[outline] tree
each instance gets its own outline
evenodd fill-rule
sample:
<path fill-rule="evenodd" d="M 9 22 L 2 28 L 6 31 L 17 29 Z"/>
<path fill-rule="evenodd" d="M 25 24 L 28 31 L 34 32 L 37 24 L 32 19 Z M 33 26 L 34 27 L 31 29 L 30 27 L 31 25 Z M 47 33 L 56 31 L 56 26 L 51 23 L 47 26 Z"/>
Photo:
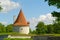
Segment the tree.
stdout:
<path fill-rule="evenodd" d="M 47 25 L 47 33 L 50 34 L 54 33 L 54 28 L 52 24 L 48 24 L 50 25 Z"/>
<path fill-rule="evenodd" d="M 32 34 L 32 31 L 30 27 L 29 32 L 29 34 Z"/>
<path fill-rule="evenodd" d="M 56 19 L 53 25 L 54 29 L 54 33 L 60 33 L 60 12 L 55 12 L 55 11 L 51 13 L 53 17 L 56 17 Z"/>
<path fill-rule="evenodd" d="M 10 24 L 8 26 L 7 24 L 6 31 L 7 32 L 13 32 L 13 26 L 14 25 Z"/>
<path fill-rule="evenodd" d="M 56 20 L 53 25 L 54 29 L 54 33 L 60 33 L 60 12 L 57 12 L 55 11 L 51 13 L 53 17 L 57 17 Z M 48 5 L 51 6 L 57 6 L 55 7 L 60 8 L 60 0 L 46 0 L 44 1 L 48 1 Z"/>
<path fill-rule="evenodd" d="M 51 6 L 57 6 L 55 7 L 60 8 L 60 0 L 46 0 L 44 1 L 48 1 L 48 5 Z"/>
<path fill-rule="evenodd" d="M 2 8 L 0 5 L 0 10 L 1 12 Z"/>
<path fill-rule="evenodd" d="M 56 17 L 56 21 L 57 23 L 60 22 L 60 12 L 56 12 L 54 11 L 51 13 L 53 17 Z"/>
<path fill-rule="evenodd" d="M 30 34 L 36 34 L 36 30 L 34 30 L 30 32 L 32 33 Z"/>
<path fill-rule="evenodd" d="M 60 23 L 54 23 L 53 25 L 54 29 L 54 33 L 60 34 Z"/>
<path fill-rule="evenodd" d="M 29 30 L 30 33 L 28 34 L 36 34 L 36 30 L 31 30 L 31 27 Z"/>
<path fill-rule="evenodd" d="M 33 29 L 32 34 L 36 34 L 36 30 L 34 30 Z"/>
<path fill-rule="evenodd" d="M 6 32 L 5 27 L 4 25 L 0 23 L 0 33 Z"/>
<path fill-rule="evenodd" d="M 60 8 L 60 0 L 46 0 L 44 1 L 48 1 L 48 5 L 51 6 L 57 6 L 55 7 Z M 54 12 L 56 11 L 52 12 L 53 17 L 57 17 L 57 20 L 60 20 L 60 12 Z"/>
<path fill-rule="evenodd" d="M 55 7 L 60 8 L 60 0 L 46 0 L 44 1 L 48 1 L 48 5 L 51 6 L 57 6 Z M 53 17 L 57 17 L 57 20 L 60 20 L 60 12 L 54 12 L 56 11 L 52 12 Z"/>
<path fill-rule="evenodd" d="M 47 29 L 44 23 L 43 22 L 39 22 L 36 27 L 36 34 L 42 34 L 46 33 Z"/>
<path fill-rule="evenodd" d="M 0 11 L 3 9 L 0 4 Z M 0 3 L 1 3 L 1 2 L 0 1 Z"/>

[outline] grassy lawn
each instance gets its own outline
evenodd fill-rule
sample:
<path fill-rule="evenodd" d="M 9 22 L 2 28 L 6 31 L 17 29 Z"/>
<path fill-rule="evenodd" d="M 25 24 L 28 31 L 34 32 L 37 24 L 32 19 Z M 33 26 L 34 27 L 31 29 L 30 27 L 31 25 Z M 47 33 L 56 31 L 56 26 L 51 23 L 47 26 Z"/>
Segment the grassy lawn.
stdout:
<path fill-rule="evenodd" d="M 14 33 L 0 33 L 0 35 L 8 35 L 19 36 L 60 36 L 60 34 L 38 34 L 40 35 L 34 34 L 27 34 L 29 35 L 25 34 L 16 33 L 12 32 Z"/>
<path fill-rule="evenodd" d="M 33 39 L 25 38 L 6 38 L 3 40 L 31 40 Z"/>

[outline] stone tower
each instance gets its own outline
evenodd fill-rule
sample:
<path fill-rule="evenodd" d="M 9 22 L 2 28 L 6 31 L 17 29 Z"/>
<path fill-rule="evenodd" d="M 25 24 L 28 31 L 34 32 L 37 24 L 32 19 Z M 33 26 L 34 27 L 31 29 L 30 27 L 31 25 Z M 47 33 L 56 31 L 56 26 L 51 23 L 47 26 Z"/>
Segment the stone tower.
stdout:
<path fill-rule="evenodd" d="M 29 32 L 29 22 L 27 22 L 23 13 L 21 9 L 20 11 L 17 18 L 14 23 L 13 26 L 14 24 L 13 31 L 16 32 L 17 32 L 21 34 L 28 34 Z"/>

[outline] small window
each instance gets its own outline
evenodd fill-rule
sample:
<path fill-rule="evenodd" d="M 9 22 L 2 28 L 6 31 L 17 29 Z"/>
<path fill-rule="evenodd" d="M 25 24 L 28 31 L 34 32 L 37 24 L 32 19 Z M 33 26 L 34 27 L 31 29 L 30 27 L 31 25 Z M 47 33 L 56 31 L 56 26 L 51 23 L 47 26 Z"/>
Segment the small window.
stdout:
<path fill-rule="evenodd" d="M 20 29 L 23 30 L 23 28 Z"/>

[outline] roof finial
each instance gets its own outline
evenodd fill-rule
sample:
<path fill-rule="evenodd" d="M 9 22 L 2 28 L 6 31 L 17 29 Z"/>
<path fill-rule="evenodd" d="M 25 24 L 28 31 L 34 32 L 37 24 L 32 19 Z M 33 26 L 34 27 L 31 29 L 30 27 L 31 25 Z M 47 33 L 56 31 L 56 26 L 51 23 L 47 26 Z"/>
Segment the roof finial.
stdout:
<path fill-rule="evenodd" d="M 20 10 L 22 11 L 22 7 Z"/>

